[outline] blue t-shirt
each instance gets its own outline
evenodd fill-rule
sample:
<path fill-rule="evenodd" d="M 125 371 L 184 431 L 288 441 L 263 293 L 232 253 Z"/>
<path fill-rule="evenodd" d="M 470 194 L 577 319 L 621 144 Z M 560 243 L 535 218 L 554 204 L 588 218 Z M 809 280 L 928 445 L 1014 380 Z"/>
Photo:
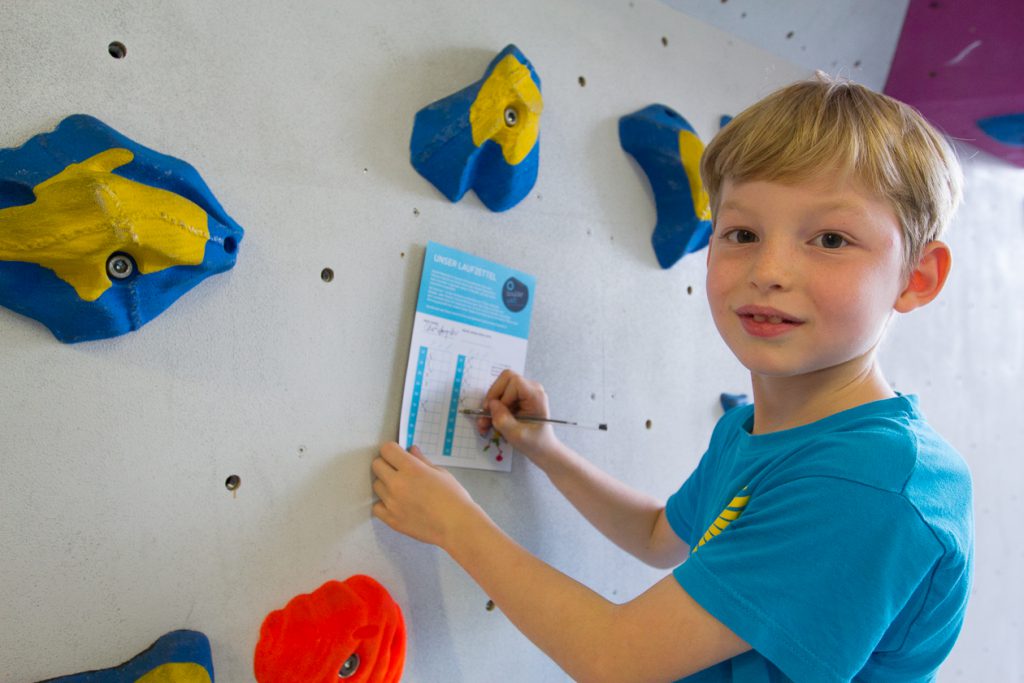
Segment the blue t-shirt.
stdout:
<path fill-rule="evenodd" d="M 699 466 L 666 505 L 666 516 L 674 531 L 692 548 L 688 559 L 673 571 L 680 584 L 700 605 L 753 647 L 751 651 L 689 677 L 685 681 L 896 681 L 929 681 L 952 647 L 962 626 L 971 581 L 973 533 L 971 478 L 963 459 L 923 419 L 914 396 L 901 396 L 862 405 L 798 428 L 752 436 L 753 406 L 737 407 L 721 417 Z"/>

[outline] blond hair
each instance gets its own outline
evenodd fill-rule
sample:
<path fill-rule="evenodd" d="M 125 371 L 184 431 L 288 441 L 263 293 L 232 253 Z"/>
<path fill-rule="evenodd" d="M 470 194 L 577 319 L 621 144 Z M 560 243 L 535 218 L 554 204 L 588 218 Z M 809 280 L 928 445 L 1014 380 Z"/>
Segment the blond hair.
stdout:
<path fill-rule="evenodd" d="M 717 216 L 724 181 L 744 182 L 754 180 L 798 182 L 829 171 L 850 175 L 868 191 L 890 204 L 902 226 L 906 275 L 916 267 L 925 245 L 941 236 L 960 202 L 963 182 L 961 168 L 951 145 L 912 107 L 855 83 L 833 79 L 818 71 L 817 79 L 799 82 L 776 91 L 740 113 L 718 133 L 705 150 L 701 162 L 701 175 L 709 197 L 713 215 Z"/>

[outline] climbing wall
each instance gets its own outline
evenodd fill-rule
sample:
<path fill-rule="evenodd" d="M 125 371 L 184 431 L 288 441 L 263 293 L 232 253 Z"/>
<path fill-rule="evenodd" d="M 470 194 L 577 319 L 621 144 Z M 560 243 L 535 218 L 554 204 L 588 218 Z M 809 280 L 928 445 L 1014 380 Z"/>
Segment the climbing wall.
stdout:
<path fill-rule="evenodd" d="M 0 4 L 0 148 L 14 148 L 73 114 L 90 114 L 137 143 L 192 164 L 244 232 L 233 269 L 207 279 L 135 333 L 65 345 L 33 318 L 0 309 L 0 679 L 22 682 L 112 666 L 135 656 L 165 633 L 186 628 L 208 635 L 217 681 L 252 681 L 254 652 L 265 615 L 329 580 L 365 573 L 386 587 L 404 614 L 409 639 L 405 681 L 562 681 L 561 671 L 517 632 L 468 577 L 441 552 L 397 535 L 371 519 L 370 463 L 381 440 L 395 440 L 423 251 L 430 239 L 537 276 L 526 374 L 544 382 L 558 416 L 608 425 L 608 431 L 564 430 L 561 438 L 611 473 L 657 496 L 669 496 L 695 465 L 721 411 L 719 393 L 749 391 L 748 378 L 718 338 L 706 307 L 702 250 L 662 270 L 650 243 L 656 208 L 644 170 L 619 146 L 618 118 L 658 101 L 678 111 L 706 143 L 721 118 L 811 71 L 655 0 L 392 3 L 310 1 L 299 9 L 233 0 L 216 3 L 18 0 Z M 969 202 L 950 235 L 957 257 L 949 292 L 936 305 L 897 324 L 884 354 L 898 389 L 921 394 L 923 407 L 974 468 L 978 503 L 978 581 L 967 627 L 941 680 L 1010 680 L 1021 675 L 1020 626 L 1002 607 L 1021 603 L 1019 577 L 1024 559 L 1012 545 L 1018 391 L 1024 324 L 1013 302 L 1023 283 L 1011 255 L 1020 252 L 1024 178 L 1001 163 L 983 156 L 967 159 Z M 528 55 L 544 86 L 536 185 L 512 209 L 493 213 L 472 192 L 453 204 L 411 166 L 409 144 L 416 111 L 480 79 L 491 59 L 511 42 Z M 455 475 L 495 520 L 529 550 L 614 601 L 630 600 L 665 574 L 639 565 L 587 527 L 531 464 L 514 455 L 511 474 L 460 470 Z M 785 25 L 762 18 L 786 42 Z M 838 59 L 821 50 L 822 69 Z"/>

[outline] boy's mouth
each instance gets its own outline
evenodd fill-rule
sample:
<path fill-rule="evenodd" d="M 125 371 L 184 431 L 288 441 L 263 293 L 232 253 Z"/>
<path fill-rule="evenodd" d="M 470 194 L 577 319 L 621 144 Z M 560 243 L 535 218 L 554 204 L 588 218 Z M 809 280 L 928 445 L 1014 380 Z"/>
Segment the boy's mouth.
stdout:
<path fill-rule="evenodd" d="M 760 337 L 774 337 L 789 331 L 803 324 L 803 321 L 796 317 L 773 308 L 760 306 L 749 305 L 738 308 L 734 311 L 739 317 L 742 325 L 749 334 Z"/>

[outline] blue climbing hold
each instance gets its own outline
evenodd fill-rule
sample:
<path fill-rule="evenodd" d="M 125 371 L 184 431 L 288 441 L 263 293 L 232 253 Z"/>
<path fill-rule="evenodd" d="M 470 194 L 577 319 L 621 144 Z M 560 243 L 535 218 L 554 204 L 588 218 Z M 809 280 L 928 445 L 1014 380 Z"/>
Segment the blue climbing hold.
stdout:
<path fill-rule="evenodd" d="M 1006 145 L 1017 147 L 1024 147 L 1024 113 L 1017 113 L 980 119 L 977 123 L 979 127 L 988 135 L 994 139 Z"/>
<path fill-rule="evenodd" d="M 652 245 L 661 268 L 669 268 L 686 254 L 700 250 L 708 244 L 712 229 L 709 201 L 700 179 L 699 166 L 703 145 L 692 126 L 678 113 L 665 105 L 654 104 L 619 119 L 620 144 L 625 151 L 634 157 L 647 176 L 653 192 L 657 214 L 657 221 L 652 237 Z"/>
<path fill-rule="evenodd" d="M 720 404 L 725 412 L 737 407 L 749 404 L 749 399 L 747 394 L 739 393 L 740 394 L 722 393 L 720 396 Z"/>

